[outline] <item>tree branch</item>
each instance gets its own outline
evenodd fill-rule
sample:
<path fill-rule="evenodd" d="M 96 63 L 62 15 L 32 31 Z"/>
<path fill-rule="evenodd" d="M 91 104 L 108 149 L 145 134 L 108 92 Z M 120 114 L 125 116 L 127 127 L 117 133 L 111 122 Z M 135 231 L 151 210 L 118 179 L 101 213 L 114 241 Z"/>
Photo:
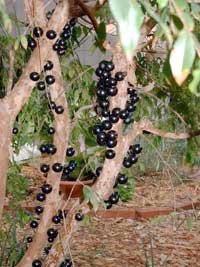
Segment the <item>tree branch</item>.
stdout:
<path fill-rule="evenodd" d="M 6 94 L 9 94 L 11 92 L 13 84 L 14 70 L 14 69 L 15 53 L 13 49 L 10 49 L 9 54 L 9 73 L 8 84 L 6 90 Z"/>
<path fill-rule="evenodd" d="M 45 27 L 47 24 L 47 20 L 45 10 L 44 0 L 24 0 L 24 3 L 25 13 L 28 19 L 31 26 L 35 25 L 36 26 Z"/>

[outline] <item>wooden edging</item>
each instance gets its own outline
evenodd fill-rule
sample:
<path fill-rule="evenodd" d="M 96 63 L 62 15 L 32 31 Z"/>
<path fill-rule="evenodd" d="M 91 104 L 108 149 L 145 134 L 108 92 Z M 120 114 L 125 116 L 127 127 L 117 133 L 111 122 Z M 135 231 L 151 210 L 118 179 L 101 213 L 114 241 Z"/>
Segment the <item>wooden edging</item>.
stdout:
<path fill-rule="evenodd" d="M 176 207 L 155 207 L 135 208 L 122 208 L 118 207 L 108 210 L 104 210 L 102 209 L 95 213 L 91 210 L 90 215 L 99 217 L 104 218 L 114 218 L 135 219 L 150 219 L 155 217 L 160 216 L 168 215 L 174 212 L 193 209 L 200 208 L 200 200 L 199 200 L 195 202 L 186 202 L 178 204 Z M 22 206 L 22 208 L 30 212 L 34 212 L 35 206 Z M 3 209 L 8 210 L 9 209 L 9 205 L 5 205 Z"/>

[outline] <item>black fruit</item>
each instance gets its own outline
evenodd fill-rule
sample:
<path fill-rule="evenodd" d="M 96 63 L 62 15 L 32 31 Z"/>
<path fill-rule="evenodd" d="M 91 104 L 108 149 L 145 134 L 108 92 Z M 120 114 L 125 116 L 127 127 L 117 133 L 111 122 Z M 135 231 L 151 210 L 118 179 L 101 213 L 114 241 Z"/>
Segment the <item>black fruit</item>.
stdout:
<path fill-rule="evenodd" d="M 38 81 L 40 77 L 39 73 L 35 72 L 31 72 L 33 73 L 30 73 L 30 79 L 33 81 Z"/>
<path fill-rule="evenodd" d="M 120 114 L 120 118 L 123 120 L 125 120 L 129 115 L 128 111 L 126 110 L 121 110 Z"/>
<path fill-rule="evenodd" d="M 108 87 L 108 92 L 109 96 L 113 96 L 112 97 L 117 95 L 118 91 L 117 87 L 110 87 L 109 89 Z"/>
<path fill-rule="evenodd" d="M 104 60 L 100 62 L 99 65 L 99 69 L 103 70 L 102 71 L 106 70 L 107 63 L 108 62 Z"/>
<path fill-rule="evenodd" d="M 112 204 L 110 200 L 106 200 L 105 202 L 106 206 L 106 209 L 111 209 L 112 208 Z"/>
<path fill-rule="evenodd" d="M 58 233 L 58 231 L 57 230 L 53 228 L 49 228 L 47 231 L 47 233 L 48 237 L 55 238 L 57 237 Z"/>
<path fill-rule="evenodd" d="M 106 120 L 102 122 L 102 126 L 104 130 L 110 130 L 112 127 L 112 123 L 108 120 Z"/>
<path fill-rule="evenodd" d="M 48 133 L 50 134 L 54 134 L 55 132 L 55 128 L 51 127 L 48 128 Z"/>
<path fill-rule="evenodd" d="M 120 174 L 119 173 L 118 178 L 117 180 L 119 184 L 126 184 L 128 180 L 128 177 L 124 174 Z"/>
<path fill-rule="evenodd" d="M 39 193 L 36 195 L 36 199 L 41 202 L 42 202 L 46 199 L 46 195 L 43 193 Z"/>
<path fill-rule="evenodd" d="M 72 261 L 70 259 L 66 259 L 58 266 L 61 267 L 71 267 L 72 265 Z"/>
<path fill-rule="evenodd" d="M 48 60 L 46 64 L 44 65 L 44 69 L 45 71 L 49 71 L 53 69 L 53 63 L 52 62 Z"/>
<path fill-rule="evenodd" d="M 117 144 L 117 140 L 108 139 L 106 142 L 107 147 L 112 148 L 114 148 Z"/>
<path fill-rule="evenodd" d="M 118 192 L 114 192 L 109 198 L 109 201 L 113 204 L 117 204 L 119 200 L 119 196 Z"/>
<path fill-rule="evenodd" d="M 61 222 L 61 218 L 57 215 L 55 215 L 54 217 L 53 215 L 52 221 L 53 223 L 58 224 Z"/>
<path fill-rule="evenodd" d="M 52 186 L 49 184 L 44 184 L 42 187 L 42 191 L 44 194 L 48 194 L 51 193 L 52 189 Z"/>
<path fill-rule="evenodd" d="M 30 236 L 28 236 L 27 239 L 27 243 L 31 243 L 33 240 L 34 239 Z"/>
<path fill-rule="evenodd" d="M 53 46 L 53 50 L 56 51 L 58 51 L 59 47 L 59 46 L 56 42 Z"/>
<path fill-rule="evenodd" d="M 52 237 L 48 237 L 48 241 L 49 243 L 53 243 L 54 242 L 54 238 Z"/>
<path fill-rule="evenodd" d="M 107 133 L 107 137 L 109 140 L 113 140 L 117 139 L 118 135 L 116 131 L 112 130 L 108 132 Z"/>
<path fill-rule="evenodd" d="M 29 41 L 28 39 L 28 47 L 32 49 L 33 50 L 36 48 L 37 44 L 37 43 L 32 37 Z"/>
<path fill-rule="evenodd" d="M 57 149 L 56 149 L 55 145 L 51 144 L 48 144 L 47 147 L 47 152 L 48 154 L 52 154 L 52 155 L 56 153 Z"/>
<path fill-rule="evenodd" d="M 129 156 L 129 160 L 131 161 L 131 164 L 135 164 L 138 160 L 137 156 L 134 154 L 133 154 Z"/>
<path fill-rule="evenodd" d="M 133 150 L 136 154 L 140 154 L 142 150 L 142 146 L 141 148 L 140 144 L 136 144 L 133 146 Z"/>
<path fill-rule="evenodd" d="M 122 81 L 124 78 L 124 74 L 121 72 L 117 72 L 115 75 L 115 79 L 118 81 Z"/>
<path fill-rule="evenodd" d="M 55 31 L 54 30 L 50 30 L 48 31 L 47 31 L 46 35 L 48 39 L 52 40 L 56 38 L 57 35 Z"/>
<path fill-rule="evenodd" d="M 115 153 L 116 154 L 114 150 L 110 149 L 108 149 L 107 151 L 106 149 L 105 156 L 107 159 L 113 159 L 115 157 Z"/>
<path fill-rule="evenodd" d="M 127 111 L 130 112 L 134 112 L 136 108 L 136 107 L 133 103 L 127 102 L 126 107 Z"/>
<path fill-rule="evenodd" d="M 102 167 L 98 167 L 96 170 L 96 175 L 99 176 L 100 176 L 102 169 Z"/>
<path fill-rule="evenodd" d="M 136 93 L 136 90 L 132 88 L 127 88 L 127 93 L 130 95 L 132 95 Z"/>
<path fill-rule="evenodd" d="M 106 138 L 106 133 L 103 131 L 97 134 L 97 139 L 100 139 L 105 140 Z"/>
<path fill-rule="evenodd" d="M 38 38 L 42 36 L 43 35 L 43 31 L 42 28 L 38 27 L 35 27 L 33 30 L 33 35 Z"/>
<path fill-rule="evenodd" d="M 77 212 L 79 213 L 76 213 L 75 218 L 77 221 L 82 221 L 84 217 L 84 216 L 81 212 Z"/>
<path fill-rule="evenodd" d="M 104 109 L 108 109 L 109 105 L 109 101 L 107 100 L 103 100 L 105 101 L 100 101 L 99 103 L 100 107 Z"/>
<path fill-rule="evenodd" d="M 115 116 L 119 116 L 120 114 L 121 109 L 119 108 L 115 108 L 112 110 L 112 114 Z"/>
<path fill-rule="evenodd" d="M 132 165 L 131 160 L 127 158 L 126 157 L 123 161 L 123 166 L 126 168 L 130 168 Z"/>
<path fill-rule="evenodd" d="M 93 129 L 93 133 L 96 135 L 102 131 L 102 127 L 100 125 L 96 125 Z"/>
<path fill-rule="evenodd" d="M 58 49 L 57 53 L 60 57 L 61 56 L 65 54 L 65 50 L 63 49 Z"/>
<path fill-rule="evenodd" d="M 109 120 L 113 123 L 117 123 L 119 121 L 119 117 L 114 115 L 115 114 L 111 114 L 109 117 Z"/>
<path fill-rule="evenodd" d="M 77 21 L 77 19 L 76 18 L 72 18 L 69 23 L 70 26 L 73 27 L 76 25 Z"/>
<path fill-rule="evenodd" d="M 18 132 L 18 128 L 14 127 L 12 131 L 12 134 L 17 134 Z"/>
<path fill-rule="evenodd" d="M 132 95 L 130 97 L 131 102 L 134 104 L 138 102 L 139 100 L 139 96 L 136 94 Z"/>
<path fill-rule="evenodd" d="M 69 147 L 66 152 L 66 156 L 71 157 L 75 154 L 75 149 L 73 147 Z"/>
<path fill-rule="evenodd" d="M 106 145 L 106 139 L 103 139 L 97 138 L 97 143 L 99 146 L 103 146 Z"/>
<path fill-rule="evenodd" d="M 56 106 L 55 108 L 55 112 L 58 114 L 62 114 L 64 111 L 64 110 L 63 106 Z"/>
<path fill-rule="evenodd" d="M 117 80 L 116 79 L 111 77 L 109 80 L 109 85 L 112 86 L 116 86 L 117 84 Z"/>
<path fill-rule="evenodd" d="M 46 173 L 49 171 L 49 165 L 45 164 L 42 164 L 40 168 L 41 172 Z"/>
<path fill-rule="evenodd" d="M 44 254 L 47 255 L 48 255 L 51 248 L 52 247 L 45 247 L 44 250 Z"/>
<path fill-rule="evenodd" d="M 39 81 L 37 84 L 38 91 L 39 90 L 41 91 L 45 90 L 45 82 L 43 81 Z"/>
<path fill-rule="evenodd" d="M 44 209 L 42 208 L 44 207 L 39 206 L 36 206 L 35 211 L 37 215 L 43 214 L 42 213 Z"/>
<path fill-rule="evenodd" d="M 110 116 L 110 111 L 106 109 L 103 109 L 101 112 L 102 117 L 106 118 Z"/>
<path fill-rule="evenodd" d="M 32 262 L 32 267 L 41 267 L 42 266 L 42 262 L 39 260 L 37 259 Z"/>
<path fill-rule="evenodd" d="M 61 163 L 54 163 L 52 166 L 52 170 L 55 172 L 61 172 L 63 169 L 63 167 Z"/>
<path fill-rule="evenodd" d="M 52 85 L 55 81 L 55 77 L 52 75 L 47 75 L 45 79 L 47 84 L 50 85 Z"/>
<path fill-rule="evenodd" d="M 129 124 L 133 122 L 134 121 L 132 117 L 130 116 L 126 118 L 123 122 L 128 125 Z"/>
<path fill-rule="evenodd" d="M 107 62 L 106 67 L 106 71 L 110 71 L 109 72 L 114 70 L 114 64 L 111 62 Z"/>
<path fill-rule="evenodd" d="M 30 223 L 30 227 L 34 229 L 38 227 L 38 222 L 34 220 Z"/>
<path fill-rule="evenodd" d="M 52 101 L 51 100 L 49 107 L 51 109 L 55 109 L 56 107 L 56 103 Z"/>
<path fill-rule="evenodd" d="M 41 153 L 47 153 L 47 145 L 43 144 L 44 145 L 41 145 L 39 149 Z"/>
<path fill-rule="evenodd" d="M 103 70 L 99 68 L 97 68 L 95 72 L 96 76 L 101 77 L 103 72 Z"/>

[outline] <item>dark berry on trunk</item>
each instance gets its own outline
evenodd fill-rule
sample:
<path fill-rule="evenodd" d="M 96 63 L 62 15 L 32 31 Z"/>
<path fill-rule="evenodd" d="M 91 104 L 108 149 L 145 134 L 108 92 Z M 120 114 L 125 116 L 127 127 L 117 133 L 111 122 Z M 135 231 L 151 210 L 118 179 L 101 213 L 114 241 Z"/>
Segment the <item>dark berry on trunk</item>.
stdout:
<path fill-rule="evenodd" d="M 27 239 L 27 243 L 31 243 L 33 240 L 34 239 L 30 236 L 28 236 Z"/>
<path fill-rule="evenodd" d="M 70 157 L 74 156 L 75 152 L 75 149 L 73 147 L 69 147 L 66 152 L 66 156 Z"/>
<path fill-rule="evenodd" d="M 122 81 L 124 78 L 124 74 L 121 72 L 117 72 L 115 75 L 115 79 L 118 81 Z"/>
<path fill-rule="evenodd" d="M 40 168 L 41 172 L 46 173 L 49 171 L 49 165 L 45 164 L 42 164 Z"/>
<path fill-rule="evenodd" d="M 99 176 L 100 176 L 102 169 L 102 167 L 98 167 L 96 170 L 96 175 Z"/>
<path fill-rule="evenodd" d="M 61 222 L 61 218 L 57 215 L 55 215 L 54 217 L 53 215 L 52 221 L 53 223 L 58 224 Z"/>
<path fill-rule="evenodd" d="M 37 42 L 32 38 L 28 40 L 28 47 L 32 49 L 33 51 L 37 46 Z"/>
<path fill-rule="evenodd" d="M 52 155 L 56 153 L 57 149 L 56 149 L 55 145 L 51 144 L 48 144 L 47 147 L 47 152 L 48 154 L 52 154 Z"/>
<path fill-rule="evenodd" d="M 40 206 L 36 206 L 35 211 L 37 215 L 38 215 L 42 214 L 43 210 L 44 210 L 44 208 Z"/>
<path fill-rule="evenodd" d="M 51 127 L 48 128 L 48 133 L 50 134 L 54 134 L 55 132 L 55 128 Z"/>
<path fill-rule="evenodd" d="M 18 132 L 18 128 L 14 127 L 12 131 L 12 134 L 17 134 Z"/>
<path fill-rule="evenodd" d="M 63 167 L 61 163 L 54 163 L 52 166 L 52 170 L 55 172 L 61 172 L 63 169 Z"/>
<path fill-rule="evenodd" d="M 76 213 L 75 218 L 77 221 L 82 221 L 84 217 L 84 216 L 81 212 L 77 212 L 79 213 Z"/>
<path fill-rule="evenodd" d="M 48 31 L 47 31 L 46 35 L 48 39 L 52 40 L 56 38 L 57 35 L 55 31 L 54 30 L 50 30 Z"/>
<path fill-rule="evenodd" d="M 107 133 L 107 137 L 109 140 L 113 140 L 117 139 L 118 135 L 116 131 L 112 130 L 108 132 Z"/>
<path fill-rule="evenodd" d="M 123 166 L 126 168 L 130 168 L 132 165 L 131 160 L 127 158 L 126 157 L 123 161 Z"/>
<path fill-rule="evenodd" d="M 33 35 L 38 38 L 42 36 L 43 35 L 43 31 L 42 28 L 38 27 L 35 27 L 33 30 Z"/>
<path fill-rule="evenodd" d="M 30 227 L 34 229 L 38 227 L 38 222 L 34 220 L 32 222 L 31 220 Z"/>
<path fill-rule="evenodd" d="M 117 144 L 117 140 L 108 139 L 106 142 L 107 147 L 112 148 L 114 148 Z"/>
<path fill-rule="evenodd" d="M 120 174 L 119 173 L 118 178 L 117 180 L 119 184 L 126 184 L 128 180 L 128 177 L 124 174 Z"/>
<path fill-rule="evenodd" d="M 53 69 L 53 63 L 52 62 L 48 60 L 46 64 L 44 65 L 44 69 L 45 71 L 49 71 Z"/>
<path fill-rule="evenodd" d="M 64 111 L 64 110 L 63 106 L 56 106 L 55 108 L 55 112 L 58 114 L 62 114 Z"/>
<path fill-rule="evenodd" d="M 110 130 L 112 127 L 112 123 L 108 120 L 106 120 L 102 122 L 102 126 L 104 130 Z"/>
<path fill-rule="evenodd" d="M 107 151 L 106 149 L 105 156 L 107 159 L 113 159 L 115 157 L 115 153 L 116 154 L 114 150 L 110 149 L 108 149 Z"/>
<path fill-rule="evenodd" d="M 42 202 L 46 199 L 46 195 L 43 193 L 39 193 L 36 195 L 36 199 L 41 202 Z"/>
<path fill-rule="evenodd" d="M 48 194 L 51 193 L 52 189 L 52 186 L 49 184 L 44 184 L 42 187 L 42 191 L 44 194 Z"/>
<path fill-rule="evenodd" d="M 54 84 L 55 80 L 55 77 L 52 75 L 47 75 L 45 79 L 47 84 L 50 85 Z"/>
<path fill-rule="evenodd" d="M 40 77 L 39 73 L 35 72 L 31 72 L 33 73 L 30 73 L 30 79 L 33 81 L 38 81 Z"/>
<path fill-rule="evenodd" d="M 39 81 L 37 84 L 37 89 L 41 91 L 45 90 L 45 82 L 43 81 Z"/>
<path fill-rule="evenodd" d="M 32 262 L 32 267 L 41 267 L 42 266 L 42 262 L 39 260 L 37 259 Z"/>

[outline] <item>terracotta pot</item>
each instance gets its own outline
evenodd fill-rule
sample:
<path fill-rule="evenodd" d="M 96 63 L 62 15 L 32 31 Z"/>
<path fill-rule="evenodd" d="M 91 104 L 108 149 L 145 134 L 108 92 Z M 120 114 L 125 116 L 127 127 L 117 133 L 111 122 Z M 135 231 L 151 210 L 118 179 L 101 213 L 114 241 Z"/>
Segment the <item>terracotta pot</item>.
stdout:
<path fill-rule="evenodd" d="M 90 179 L 92 180 L 80 181 L 81 182 L 73 181 L 61 181 L 60 184 L 60 189 L 63 194 L 64 194 L 64 198 L 67 199 L 70 195 L 70 198 L 83 198 L 83 187 L 84 185 L 91 186 L 94 182 L 94 180 Z"/>

